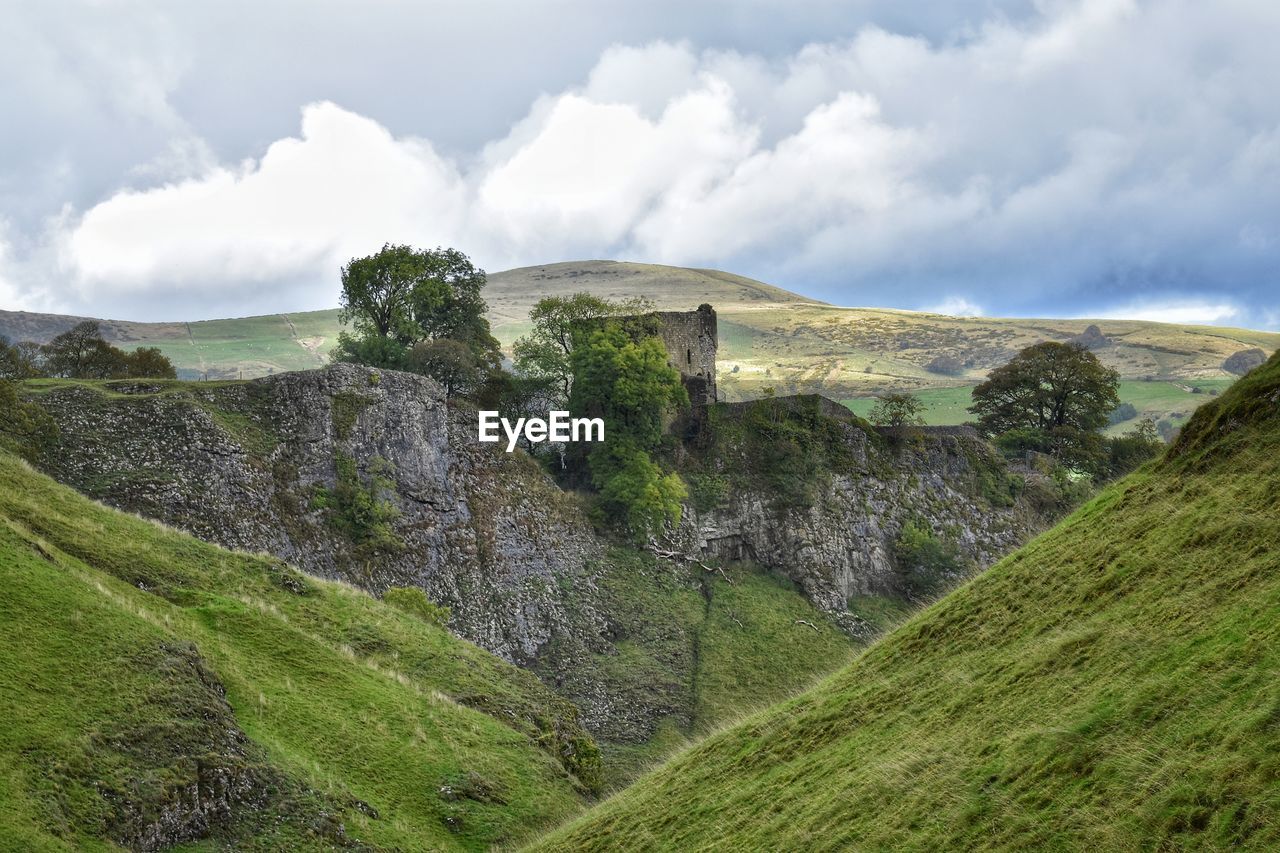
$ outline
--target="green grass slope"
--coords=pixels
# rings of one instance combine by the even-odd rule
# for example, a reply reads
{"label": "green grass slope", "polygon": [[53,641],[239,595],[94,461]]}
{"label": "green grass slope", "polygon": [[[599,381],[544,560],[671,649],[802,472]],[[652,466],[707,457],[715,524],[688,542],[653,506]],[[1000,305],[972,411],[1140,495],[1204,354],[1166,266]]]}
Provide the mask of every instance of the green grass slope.
{"label": "green grass slope", "polygon": [[546,850],[1145,849],[1280,848],[1280,502],[1280,355],[1196,412],[1166,457],[1110,487],[1051,531],[909,620],[819,687],[711,737],[535,846]]}
{"label": "green grass slope", "polygon": [[513,840],[582,806],[587,786],[565,770],[564,755],[582,759],[595,749],[576,723],[576,711],[525,673],[415,616],[341,585],[314,580],[271,558],[230,552],[89,501],[0,452],[0,850],[154,849],[173,839],[236,849],[326,849],[359,841],[379,849],[483,849]]}

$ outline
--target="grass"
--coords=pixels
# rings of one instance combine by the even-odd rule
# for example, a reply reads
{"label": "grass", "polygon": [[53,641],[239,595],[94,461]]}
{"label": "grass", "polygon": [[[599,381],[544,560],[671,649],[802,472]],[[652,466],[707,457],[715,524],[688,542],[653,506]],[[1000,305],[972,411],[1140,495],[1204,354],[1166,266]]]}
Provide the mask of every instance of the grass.
{"label": "grass", "polygon": [[[1180,428],[1197,406],[1231,386],[1233,379],[1212,379],[1170,380],[1151,381],[1143,380],[1122,380],[1119,389],[1120,402],[1133,404],[1139,413],[1135,418],[1115,424],[1107,430],[1108,434],[1117,435],[1132,429],[1140,418],[1150,418],[1155,421],[1167,420]],[[972,403],[970,385],[927,389],[913,392],[924,405],[923,417],[928,425],[955,425],[971,422],[974,416],[966,410]],[[876,401],[875,396],[840,400],[843,404],[862,417],[867,417]]]}
{"label": "grass", "polygon": [[[216,823],[214,838],[242,849],[327,848],[326,814],[345,824],[347,836],[384,848],[480,849],[506,842],[581,806],[587,788],[581,763],[592,749],[571,708],[532,677],[442,630],[343,585],[306,578],[274,558],[229,552],[91,502],[3,454],[0,459],[0,721],[0,849],[105,849],[111,839],[131,846],[130,830],[181,799],[205,767],[261,781],[261,796]],[[567,771],[560,757],[577,749],[579,778]],[[446,786],[472,796],[441,795]]]}
{"label": "grass", "polygon": [[[705,734],[759,708],[795,693],[850,658],[857,644],[820,614],[793,585],[752,564],[727,565],[714,571],[674,566],[628,548],[616,548],[606,556],[600,588],[602,610],[609,614],[613,647],[595,651],[567,649],[547,653],[572,655],[576,664],[569,670],[582,681],[563,684],[561,690],[586,708],[598,703],[601,683],[606,701],[637,713],[619,713],[599,732],[607,788],[617,789],[691,739]],[[650,717],[660,721],[651,729],[637,720]]]}
{"label": "grass", "polygon": [[535,845],[539,850],[888,849],[1276,849],[1280,842],[1280,535],[1280,361],[1280,355],[1197,413],[1167,457],[1112,485],[1049,532],[900,626],[818,687],[711,737]]}
{"label": "grass", "polygon": [[[582,291],[609,298],[648,297],[660,310],[690,310],[705,302],[717,308],[720,329],[719,386],[729,400],[755,398],[767,386],[781,393],[822,393],[837,400],[881,393],[975,384],[1026,346],[1045,340],[1067,340],[1095,322],[1112,343],[1096,353],[1127,380],[1226,380],[1221,363],[1235,352],[1257,346],[1270,353],[1280,347],[1280,333],[1135,321],[952,317],[922,312],[832,306],[757,281],[719,271],[611,261],[578,261],[492,273],[485,294],[494,333],[508,353],[515,339],[528,331],[528,313],[539,298]],[[123,346],[159,346],[186,379],[235,379],[322,366],[341,328],[337,309],[293,314],[192,322],[146,323],[106,322],[107,331]],[[0,311],[0,332],[15,340],[45,340],[70,326],[66,318]],[[955,378],[929,372],[928,363],[940,354],[956,357],[969,366]]]}

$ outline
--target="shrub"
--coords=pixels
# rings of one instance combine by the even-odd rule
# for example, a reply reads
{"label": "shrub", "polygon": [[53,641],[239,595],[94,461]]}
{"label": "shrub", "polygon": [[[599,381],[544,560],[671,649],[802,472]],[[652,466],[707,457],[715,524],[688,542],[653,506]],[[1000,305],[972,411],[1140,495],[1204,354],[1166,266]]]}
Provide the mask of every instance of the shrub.
{"label": "shrub", "polygon": [[943,375],[953,376],[962,375],[965,371],[965,366],[962,361],[952,356],[942,355],[936,357],[926,364],[925,369],[930,372]]}
{"label": "shrub", "polygon": [[963,575],[965,564],[955,544],[947,539],[937,536],[925,522],[917,519],[904,524],[894,545],[894,556],[898,571],[900,587],[907,596],[914,599],[930,597],[940,592]]}
{"label": "shrub", "polygon": [[1114,425],[1137,417],[1138,412],[1135,406],[1131,403],[1126,402],[1121,404],[1111,411],[1108,416],[1108,425]]}
{"label": "shrub", "polygon": [[394,488],[394,481],[389,477],[393,469],[387,461],[375,456],[369,466],[369,480],[366,484],[360,479],[355,460],[343,453],[335,456],[336,484],[332,492],[319,488],[312,497],[311,507],[328,511],[331,524],[352,542],[357,557],[368,558],[378,554],[403,550],[404,544],[390,526],[399,516],[399,510],[383,495]]}
{"label": "shrub", "polygon": [[700,512],[707,512],[721,505],[728,493],[729,485],[728,480],[716,474],[693,474],[688,477],[689,494],[692,505]]}
{"label": "shrub", "polygon": [[0,446],[33,462],[50,449],[57,440],[59,432],[56,424],[50,415],[36,404],[23,401],[17,393],[17,384],[0,379]]}
{"label": "shrub", "polygon": [[661,530],[665,524],[678,524],[682,511],[682,503],[688,496],[688,491],[682,479],[675,473],[664,474],[645,452],[630,441],[616,440],[593,451],[590,457],[592,480],[599,492],[596,515],[599,522],[611,520],[618,523],[638,540]]}

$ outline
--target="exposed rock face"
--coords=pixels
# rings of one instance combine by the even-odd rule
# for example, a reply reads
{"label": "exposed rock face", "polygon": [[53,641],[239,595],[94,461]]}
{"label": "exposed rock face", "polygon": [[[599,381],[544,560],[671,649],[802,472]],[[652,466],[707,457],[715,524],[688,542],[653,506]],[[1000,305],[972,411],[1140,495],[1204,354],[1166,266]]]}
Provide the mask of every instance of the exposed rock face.
{"label": "exposed rock face", "polygon": [[[587,655],[616,655],[609,614],[597,589],[610,544],[593,530],[574,495],[563,493],[531,458],[476,441],[475,412],[446,403],[440,387],[428,378],[345,365],[239,383],[174,386],[135,380],[107,383],[106,391],[71,385],[37,397],[63,429],[62,447],[44,466],[53,476],[110,504],[152,517],[227,547],[271,552],[318,576],[343,579],[378,594],[392,586],[418,586],[452,611],[450,626],[456,633],[517,664],[533,668],[555,688],[572,683],[574,696],[596,695],[583,710],[584,725],[597,729],[636,713],[636,704],[595,691],[578,665]],[[844,612],[847,596],[892,588],[892,543],[905,520],[919,516],[955,538],[965,552],[984,565],[1028,536],[1036,521],[1018,507],[995,507],[974,488],[979,467],[1003,466],[977,437],[962,431],[926,432],[893,454],[861,429],[850,426],[845,437],[856,465],[832,477],[820,500],[805,508],[779,508],[766,492],[743,489],[707,513],[690,512],[672,540],[692,555],[752,559],[795,581],[813,602],[857,633],[859,625]],[[385,511],[382,522],[368,520],[370,506]]]}
{"label": "exposed rock face", "polygon": [[1068,339],[1068,343],[1073,343],[1085,349],[1092,350],[1100,349],[1109,346],[1114,342],[1104,334],[1096,324],[1090,324],[1084,332]]}
{"label": "exposed rock face", "polygon": [[[1022,501],[1013,499],[1006,487],[1009,474],[1004,461],[970,427],[924,428],[887,449],[863,430],[850,424],[843,439],[854,449],[851,471],[833,473],[821,497],[808,505],[785,505],[764,489],[732,489],[722,504],[705,512],[688,511],[677,535],[683,550],[726,559],[751,559],[796,582],[810,601],[857,635],[862,627],[848,618],[848,600],[853,596],[895,593],[899,580],[893,554],[895,540],[905,523],[917,518],[954,543],[966,558],[984,568],[1023,542],[1045,522]],[[834,405],[817,407],[829,416],[839,410],[843,419],[850,420],[847,410]],[[996,506],[985,492],[1000,492]],[[739,464],[748,468],[753,462],[744,457]]]}
{"label": "exposed rock face", "polygon": [[[162,387],[135,381],[110,386],[125,397],[110,400],[86,388],[68,388],[42,399],[64,431],[63,451],[50,461],[49,473],[106,502],[165,522],[226,547],[274,553],[314,575],[348,581],[378,594],[392,586],[418,586],[453,609],[453,627],[466,638],[516,663],[528,663],[553,633],[567,631],[553,591],[558,581],[590,584],[583,566],[602,549],[584,516],[526,455],[506,453],[476,441],[475,415],[450,410],[437,383],[414,375],[339,365],[323,370],[291,373],[243,384],[213,385],[175,393],[150,393]],[[383,469],[392,486],[373,496],[399,512],[391,526],[401,547],[385,551],[362,550],[324,504],[339,489],[342,461],[350,461],[361,484]]]}
{"label": "exposed rock face", "polygon": [[1257,347],[1236,352],[1225,360],[1222,366],[1223,370],[1236,375],[1243,375],[1266,362],[1267,356],[1265,352]]}

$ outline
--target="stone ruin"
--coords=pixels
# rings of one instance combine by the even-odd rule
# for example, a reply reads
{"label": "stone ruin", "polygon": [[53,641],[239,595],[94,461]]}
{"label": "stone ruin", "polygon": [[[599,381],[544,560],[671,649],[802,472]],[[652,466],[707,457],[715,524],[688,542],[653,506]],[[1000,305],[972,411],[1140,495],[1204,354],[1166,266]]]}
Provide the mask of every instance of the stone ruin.
{"label": "stone ruin", "polygon": [[693,407],[704,407],[717,401],[716,372],[717,342],[717,320],[715,310],[705,302],[694,311],[684,312],[655,312],[650,315],[659,321],[658,334],[668,353],[669,364],[680,373]]}

